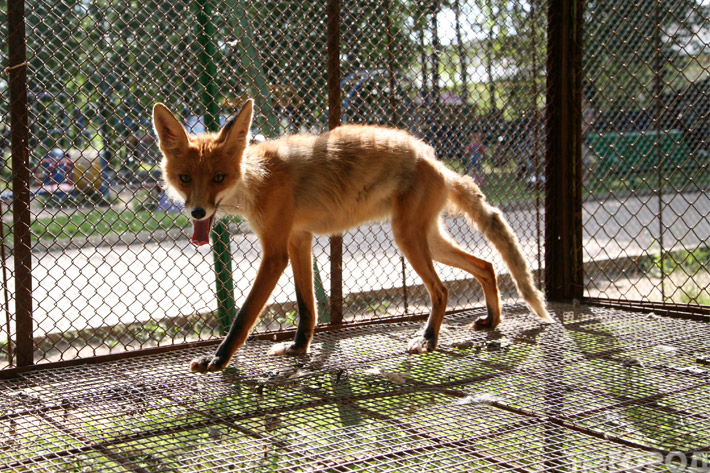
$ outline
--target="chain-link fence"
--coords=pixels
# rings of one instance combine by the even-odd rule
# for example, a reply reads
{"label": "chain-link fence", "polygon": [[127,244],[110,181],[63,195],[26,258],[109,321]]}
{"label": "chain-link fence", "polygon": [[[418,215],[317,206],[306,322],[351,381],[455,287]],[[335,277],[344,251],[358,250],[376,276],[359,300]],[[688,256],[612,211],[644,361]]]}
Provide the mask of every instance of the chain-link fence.
{"label": "chain-link fence", "polygon": [[[194,248],[185,236],[190,221],[160,189],[159,155],[150,123],[150,108],[157,101],[169,104],[193,133],[203,130],[212,106],[223,121],[249,96],[257,100],[253,136],[269,138],[292,133],[320,133],[328,128],[330,109],[339,113],[341,123],[375,123],[403,128],[428,141],[452,168],[475,176],[490,201],[504,209],[536,273],[543,267],[544,186],[547,2],[523,0],[344,1],[327,2],[217,1],[29,1],[4,3],[3,14],[24,3],[26,53],[23,60],[12,59],[17,46],[10,30],[2,61],[9,66],[2,87],[2,168],[3,289],[2,366],[17,365],[15,340],[31,340],[31,359],[38,363],[215,339],[220,336],[213,255],[208,249]],[[707,304],[707,139],[704,135],[707,67],[705,5],[689,0],[681,2],[652,2],[654,9],[624,1],[587,2],[585,48],[585,225],[586,297],[667,301],[685,294],[693,304]],[[322,322],[341,312],[344,323],[426,313],[429,300],[421,283],[397,249],[387,225],[372,224],[345,234],[340,245],[323,237],[315,240],[316,292]],[[246,224],[235,219],[229,222],[235,301],[239,305],[254,278],[260,257],[259,243]],[[292,329],[297,318],[293,281],[287,269],[254,333],[262,334]],[[10,126],[12,80],[26,84],[28,166],[20,170],[9,145],[22,139],[19,128]],[[469,274],[437,266],[440,275],[450,288],[450,309],[476,306],[483,294]],[[447,218],[447,226],[458,241],[505,273],[496,253],[462,220]],[[333,76],[327,52],[335,43],[339,76]],[[510,280],[500,277],[502,295],[516,297]],[[23,232],[21,210],[26,206],[29,233]],[[679,267],[685,280],[674,282]],[[339,31],[327,27],[336,18]],[[1,27],[13,22],[11,13]]]}
{"label": "chain-link fence", "polygon": [[703,1],[587,1],[585,20],[584,83],[583,92],[584,136],[583,163],[586,174],[584,193],[585,260],[592,262],[585,267],[585,295],[603,299],[698,305],[710,305],[710,222],[710,196],[710,126],[707,121],[710,110],[710,57],[707,52],[710,39],[710,3]]}

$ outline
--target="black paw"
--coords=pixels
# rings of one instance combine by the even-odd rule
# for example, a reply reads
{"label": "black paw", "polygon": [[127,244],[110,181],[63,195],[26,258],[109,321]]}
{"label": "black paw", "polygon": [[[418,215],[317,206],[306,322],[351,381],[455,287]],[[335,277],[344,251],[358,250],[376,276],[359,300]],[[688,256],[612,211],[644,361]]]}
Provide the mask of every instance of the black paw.
{"label": "black paw", "polygon": [[215,372],[223,370],[228,364],[230,360],[214,355],[208,356],[196,359],[191,362],[190,367],[190,372],[200,373]]}
{"label": "black paw", "polygon": [[491,331],[495,329],[498,325],[500,321],[495,319],[490,316],[482,317],[474,321],[470,328],[480,331],[485,330]]}

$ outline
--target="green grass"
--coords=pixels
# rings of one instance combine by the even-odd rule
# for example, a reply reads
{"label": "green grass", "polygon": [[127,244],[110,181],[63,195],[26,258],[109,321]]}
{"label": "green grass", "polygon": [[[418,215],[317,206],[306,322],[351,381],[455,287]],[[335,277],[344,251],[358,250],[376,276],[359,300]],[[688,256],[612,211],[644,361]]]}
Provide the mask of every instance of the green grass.
{"label": "green grass", "polygon": [[79,237],[102,236],[113,234],[137,233],[147,231],[166,230],[190,227],[190,222],[187,216],[159,211],[135,211],[129,210],[119,211],[108,209],[106,210],[76,210],[71,213],[36,219],[31,225],[31,229],[33,241],[63,239]]}
{"label": "green grass", "polygon": [[[645,269],[653,276],[658,278],[664,275],[665,277],[662,283],[665,289],[667,302],[686,303],[691,303],[705,305],[710,305],[710,293],[696,282],[706,278],[710,268],[710,247],[702,246],[690,251],[686,250],[680,250],[666,254],[662,259],[659,253],[654,254]],[[680,286],[676,286],[676,282],[688,278],[690,279]]]}
{"label": "green grass", "polygon": [[[518,178],[514,172],[497,172],[493,171],[484,173],[485,180],[481,188],[487,199],[492,205],[503,205],[509,203],[534,203],[537,199],[537,190],[535,184],[526,184],[523,179]],[[544,205],[544,184],[540,183],[539,192],[540,205]]]}
{"label": "green grass", "polygon": [[666,274],[672,273],[675,271],[681,271],[687,274],[694,274],[700,271],[707,271],[710,266],[710,247],[705,246],[697,248],[691,251],[686,250],[682,250],[674,252],[661,259],[659,254],[654,255],[653,264],[656,274],[660,275],[661,271]]}
{"label": "green grass", "polygon": [[699,288],[691,284],[687,284],[683,286],[682,291],[677,298],[680,303],[693,304],[706,305],[706,306],[710,305],[710,295],[707,291],[703,291]]}

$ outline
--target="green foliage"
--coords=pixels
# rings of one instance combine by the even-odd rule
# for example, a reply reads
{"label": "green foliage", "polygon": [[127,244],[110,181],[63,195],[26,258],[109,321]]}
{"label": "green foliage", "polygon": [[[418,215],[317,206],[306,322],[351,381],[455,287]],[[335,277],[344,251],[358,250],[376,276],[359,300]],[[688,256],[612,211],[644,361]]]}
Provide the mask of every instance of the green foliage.
{"label": "green foliage", "polygon": [[[26,5],[29,91],[68,94],[96,130],[101,119],[107,119],[112,137],[125,137],[130,133],[117,110],[135,102],[135,109],[125,111],[132,120],[143,118],[154,101],[161,100],[173,105],[179,104],[199,115],[201,108],[194,2],[178,2],[114,0],[48,2],[44,0],[27,0]],[[531,5],[512,0],[432,1],[391,0],[374,9],[371,1],[359,0],[342,5],[341,13],[342,70],[344,75],[360,70],[377,70],[390,65],[413,80],[421,79],[421,84],[428,89],[476,84],[480,79],[466,76],[476,59],[488,63],[489,81],[498,80],[502,63],[506,70],[519,70],[520,80],[528,80],[531,61],[544,62],[544,12],[538,10],[535,25],[530,21]],[[262,1],[251,2],[213,2],[215,13],[211,19],[216,29],[214,62],[218,70],[215,87],[219,92],[218,102],[235,100],[246,93],[255,93],[253,72],[246,69],[243,38],[249,38],[263,61],[262,70],[256,71],[268,85],[293,87],[293,96],[299,98],[293,118],[297,127],[322,124],[324,105],[327,101],[325,5],[321,2]],[[526,54],[532,34],[536,40],[540,54]],[[451,18],[456,18],[454,30],[438,27],[435,17],[441,25]],[[252,31],[244,31],[240,20],[245,14]],[[433,83],[434,76],[440,76],[445,82]],[[491,96],[485,103],[495,103],[495,97]]]}
{"label": "green foliage", "polygon": [[706,290],[704,290],[693,284],[686,283],[681,290],[680,294],[678,296],[678,302],[689,304],[698,304],[703,305],[710,306],[710,293]]}
{"label": "green foliage", "polygon": [[653,277],[659,278],[663,276],[662,283],[666,301],[671,302],[710,305],[710,292],[706,289],[701,281],[707,280],[710,269],[710,247],[703,246],[690,250],[680,250],[667,253],[661,257],[660,253],[653,253],[649,263],[644,267]]}
{"label": "green foliage", "polygon": [[710,247],[699,247],[692,251],[682,250],[667,254],[663,259],[657,254],[653,256],[654,268],[656,274],[670,274],[676,271],[680,271],[686,274],[691,275],[698,273],[700,271],[708,271],[710,268]]}
{"label": "green foliage", "polygon": [[[109,121],[111,134],[121,137],[128,134],[118,109],[127,109],[131,102],[137,103],[135,109],[126,111],[132,120],[143,118],[152,105],[157,100],[184,107],[198,115],[202,107],[199,82],[200,67],[197,57],[200,48],[196,39],[196,2],[180,2],[113,0],[48,2],[44,0],[27,0],[26,5],[27,45],[29,62],[28,87],[32,93],[68,94],[98,130],[100,117]],[[301,98],[296,115],[313,124],[313,119],[320,119],[326,98],[326,51],[325,5],[318,2],[259,1],[244,2],[213,2],[214,15],[210,20],[217,31],[212,41],[216,51],[212,58],[218,69],[215,87],[219,92],[218,103],[234,100],[246,93],[254,94],[253,83],[257,78],[250,76],[245,68],[243,38],[248,36],[264,61],[263,70],[258,71],[269,86],[287,86],[295,88],[293,96]],[[382,32],[384,17],[367,2],[366,14],[358,15],[347,26],[367,35],[368,41],[363,42],[363,67],[379,69],[386,39]],[[403,66],[415,59],[413,49],[407,46],[407,2],[395,0],[392,12],[397,15],[393,22],[394,40],[398,42],[397,62]],[[240,20],[245,14],[253,31],[243,31]],[[351,12],[359,7],[356,2],[348,7]]]}

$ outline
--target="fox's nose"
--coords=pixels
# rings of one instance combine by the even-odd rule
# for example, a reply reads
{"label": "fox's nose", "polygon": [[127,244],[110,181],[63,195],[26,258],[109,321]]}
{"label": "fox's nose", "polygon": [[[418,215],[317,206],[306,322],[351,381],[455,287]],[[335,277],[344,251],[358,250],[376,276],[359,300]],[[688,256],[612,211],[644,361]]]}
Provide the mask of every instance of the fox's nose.
{"label": "fox's nose", "polygon": [[206,213],[205,209],[200,207],[194,207],[191,212],[191,216],[195,219],[201,219],[205,217]]}

